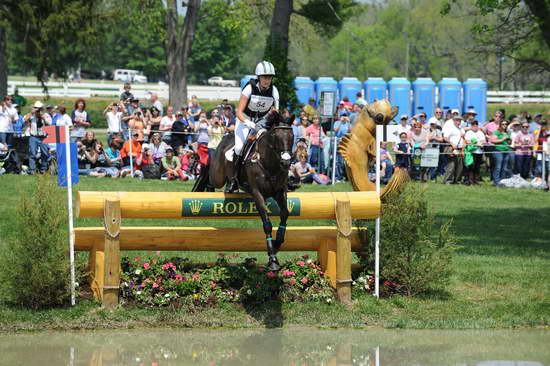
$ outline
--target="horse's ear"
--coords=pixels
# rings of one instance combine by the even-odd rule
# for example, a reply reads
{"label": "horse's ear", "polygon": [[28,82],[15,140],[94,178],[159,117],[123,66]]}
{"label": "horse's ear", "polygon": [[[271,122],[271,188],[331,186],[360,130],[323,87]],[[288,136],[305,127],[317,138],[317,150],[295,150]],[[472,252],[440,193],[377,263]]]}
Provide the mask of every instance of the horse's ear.
{"label": "horse's ear", "polygon": [[288,125],[292,126],[296,118],[297,117],[293,114],[291,114],[291,116],[288,120]]}

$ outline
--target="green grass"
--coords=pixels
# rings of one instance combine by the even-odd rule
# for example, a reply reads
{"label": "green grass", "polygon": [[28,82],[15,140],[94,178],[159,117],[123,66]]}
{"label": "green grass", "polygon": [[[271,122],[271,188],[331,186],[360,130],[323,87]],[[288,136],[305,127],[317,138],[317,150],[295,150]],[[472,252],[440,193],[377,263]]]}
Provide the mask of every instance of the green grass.
{"label": "green grass", "polygon": [[[73,309],[58,309],[36,312],[0,305],[0,329],[87,328],[170,326],[213,327],[268,327],[297,325],[327,328],[338,327],[362,328],[371,326],[397,328],[496,328],[547,327],[550,323],[550,227],[550,194],[541,191],[494,188],[488,185],[473,187],[427,184],[427,198],[440,224],[452,218],[459,241],[459,247],[454,265],[456,270],[447,292],[439,292],[413,298],[399,296],[378,300],[369,295],[359,295],[352,307],[316,303],[302,304],[297,303],[289,304],[271,303],[248,308],[232,305],[190,313],[186,310],[160,309],[119,308],[114,311],[101,310],[91,302],[81,302]],[[76,188],[80,190],[127,191],[189,191],[192,185],[186,183],[150,181],[98,179],[84,177]],[[15,208],[20,198],[20,187],[29,184],[34,177],[16,176],[0,176],[0,251],[7,237],[15,234],[9,229],[13,226]],[[122,225],[206,225],[260,227],[260,220],[189,221],[175,220],[128,220]],[[216,253],[187,252],[178,254],[199,262],[214,260]],[[304,191],[351,190],[347,183],[334,186],[305,186]],[[101,226],[100,219],[76,219],[76,226]],[[290,225],[323,225],[331,222],[292,221]],[[266,257],[264,253],[253,253],[262,262]],[[286,257],[297,253],[282,253]],[[176,253],[162,253],[169,256]]]}

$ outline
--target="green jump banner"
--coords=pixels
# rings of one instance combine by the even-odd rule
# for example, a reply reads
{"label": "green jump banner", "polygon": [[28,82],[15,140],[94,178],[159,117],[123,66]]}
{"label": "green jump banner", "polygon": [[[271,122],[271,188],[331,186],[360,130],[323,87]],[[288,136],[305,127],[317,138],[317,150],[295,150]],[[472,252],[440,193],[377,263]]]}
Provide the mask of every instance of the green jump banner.
{"label": "green jump banner", "polygon": [[[213,216],[224,217],[260,216],[255,201],[251,198],[192,198],[194,199],[182,198],[182,217],[211,217]],[[300,198],[293,197],[287,199],[287,205],[289,212],[289,216],[300,216],[301,205]],[[271,198],[266,201],[268,211],[268,215],[279,216],[280,211],[276,201]]]}

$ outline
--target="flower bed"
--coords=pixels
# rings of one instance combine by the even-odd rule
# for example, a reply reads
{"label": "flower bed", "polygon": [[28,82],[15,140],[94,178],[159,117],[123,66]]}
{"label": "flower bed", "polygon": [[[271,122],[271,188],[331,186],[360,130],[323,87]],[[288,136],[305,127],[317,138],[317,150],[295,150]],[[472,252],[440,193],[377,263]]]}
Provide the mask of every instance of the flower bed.
{"label": "flower bed", "polygon": [[[156,256],[150,257],[123,258],[121,281],[121,302],[148,306],[189,305],[207,306],[222,303],[257,303],[276,300],[284,302],[300,302],[319,301],[332,304],[335,300],[334,293],[319,266],[306,255],[284,262],[279,272],[266,271],[265,267],[256,263],[256,258],[242,258],[238,255],[227,257],[221,253],[214,265],[201,265],[191,264],[186,258],[161,259],[158,251]],[[231,264],[229,259],[237,261]]]}

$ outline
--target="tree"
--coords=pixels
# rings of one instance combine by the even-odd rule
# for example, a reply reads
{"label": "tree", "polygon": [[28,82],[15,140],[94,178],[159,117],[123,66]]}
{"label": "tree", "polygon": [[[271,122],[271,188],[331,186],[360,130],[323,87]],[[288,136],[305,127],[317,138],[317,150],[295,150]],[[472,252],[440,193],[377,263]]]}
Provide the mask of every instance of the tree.
{"label": "tree", "polygon": [[168,0],[165,14],[166,24],[166,44],[167,66],[169,85],[169,103],[178,109],[187,103],[187,86],[188,64],[195,33],[201,2],[201,0],[188,0],[186,4],[187,11],[182,23],[178,13],[177,4],[177,0]]}
{"label": "tree", "polygon": [[7,95],[7,90],[8,68],[7,64],[6,45],[6,29],[0,21],[0,96]]}
{"label": "tree", "polygon": [[326,35],[332,34],[343,25],[343,21],[351,15],[349,11],[355,4],[353,0],[310,0],[302,5],[300,9],[294,9],[294,0],[275,0],[275,6],[273,12],[270,28],[270,33],[267,39],[264,58],[274,64],[277,72],[277,76],[275,82],[280,94],[280,103],[283,108],[288,105],[292,107],[296,105],[296,99],[295,92],[292,82],[294,78],[288,66],[289,32],[291,15],[296,14],[304,17],[310,21],[319,31]]}
{"label": "tree", "polygon": [[103,17],[97,11],[102,0],[3,0],[0,6],[0,66],[2,70],[0,78],[0,91],[6,91],[7,87],[6,66],[6,26],[10,26],[16,37],[16,41],[24,44],[24,53],[19,55],[22,67],[28,71],[32,71],[39,81],[43,83],[49,75],[54,74],[64,77],[70,67],[75,67],[83,60],[84,54],[78,51],[93,43],[97,38],[97,24],[101,24]]}

